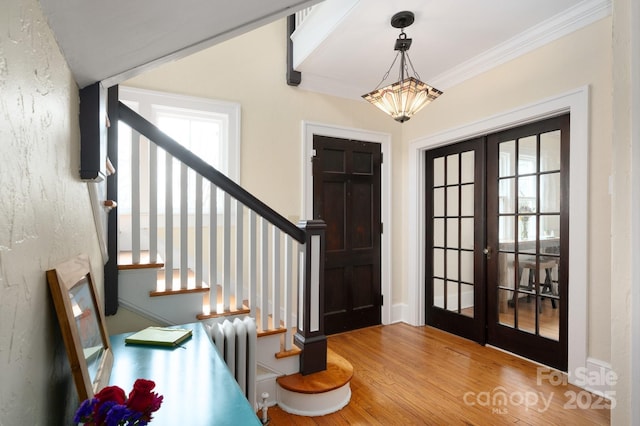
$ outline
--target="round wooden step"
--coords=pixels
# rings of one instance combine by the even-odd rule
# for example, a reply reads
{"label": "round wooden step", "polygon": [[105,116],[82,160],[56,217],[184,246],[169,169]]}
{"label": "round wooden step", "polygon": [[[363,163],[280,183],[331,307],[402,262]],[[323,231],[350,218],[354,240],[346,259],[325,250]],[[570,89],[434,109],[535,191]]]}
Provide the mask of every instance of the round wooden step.
{"label": "round wooden step", "polygon": [[299,373],[278,378],[277,383],[279,387],[278,404],[283,410],[292,414],[307,416],[320,416],[338,411],[348,404],[351,397],[350,382],[353,376],[353,366],[347,360],[328,349],[327,354],[327,370],[303,376]]}

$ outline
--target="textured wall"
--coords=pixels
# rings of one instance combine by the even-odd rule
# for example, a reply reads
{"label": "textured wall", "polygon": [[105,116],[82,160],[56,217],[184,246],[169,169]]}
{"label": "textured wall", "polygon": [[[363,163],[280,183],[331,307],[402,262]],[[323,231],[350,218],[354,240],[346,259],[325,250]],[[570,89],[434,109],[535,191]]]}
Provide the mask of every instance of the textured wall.
{"label": "textured wall", "polygon": [[44,272],[67,258],[82,252],[90,254],[99,289],[103,284],[101,258],[86,184],[78,180],[79,158],[78,90],[36,0],[0,0],[0,135],[0,425],[31,425],[70,424],[63,418],[76,408],[77,400]]}

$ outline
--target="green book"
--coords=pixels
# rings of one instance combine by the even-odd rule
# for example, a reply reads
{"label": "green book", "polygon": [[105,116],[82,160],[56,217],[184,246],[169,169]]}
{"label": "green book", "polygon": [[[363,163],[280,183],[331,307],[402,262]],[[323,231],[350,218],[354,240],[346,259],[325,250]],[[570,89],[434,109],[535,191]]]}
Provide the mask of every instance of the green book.
{"label": "green book", "polygon": [[163,327],[155,327],[151,326],[135,333],[125,339],[125,342],[129,344],[157,345],[164,346],[177,346],[192,335],[192,330],[188,329]]}

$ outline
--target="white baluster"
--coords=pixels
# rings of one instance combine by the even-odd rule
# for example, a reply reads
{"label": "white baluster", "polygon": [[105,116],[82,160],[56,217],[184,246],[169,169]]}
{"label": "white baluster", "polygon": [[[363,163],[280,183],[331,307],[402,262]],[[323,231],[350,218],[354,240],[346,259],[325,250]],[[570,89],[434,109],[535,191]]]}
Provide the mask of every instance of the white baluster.
{"label": "white baluster", "polygon": [[284,341],[284,348],[286,352],[292,349],[292,308],[293,310],[292,301],[292,273],[293,261],[292,238],[286,235],[285,236],[284,261],[284,326],[286,330]]}
{"label": "white baluster", "polygon": [[260,255],[261,263],[261,271],[260,312],[261,326],[263,330],[268,330],[268,317],[269,313],[268,309],[269,303],[268,274],[268,259],[269,255],[268,248],[268,223],[266,219],[261,218],[262,229],[261,234],[261,251]]}
{"label": "white baluster", "polygon": [[140,264],[140,234],[141,230],[140,221],[140,140],[140,134],[132,129],[131,152],[131,209],[132,227],[131,231],[132,245],[132,264]]}
{"label": "white baluster", "polygon": [[236,303],[235,308],[239,310],[243,308],[243,284],[244,286],[243,271],[244,246],[243,243],[243,205],[238,201],[236,201],[236,279],[235,291]]}
{"label": "white baluster", "polygon": [[255,211],[249,211],[249,265],[248,269],[249,273],[249,296],[248,298],[250,311],[250,316],[256,318],[256,306],[257,300],[256,296],[257,284],[257,260],[256,256],[257,250],[256,242],[257,232],[257,217]]}
{"label": "white baluster", "polygon": [[203,282],[203,205],[203,178],[200,174],[196,174],[195,205],[195,282],[195,287],[201,287]]}
{"label": "white baluster", "polygon": [[180,192],[180,289],[188,289],[188,257],[189,253],[188,246],[188,169],[186,164],[181,163]]}
{"label": "white baluster", "polygon": [[280,268],[281,257],[280,246],[280,231],[277,227],[273,226],[272,245],[273,246],[272,253],[272,311],[273,327],[277,329],[280,327],[280,289],[281,285]]}
{"label": "white baluster", "polygon": [[155,143],[151,143],[149,147],[149,228],[149,242],[150,262],[158,262],[158,206],[157,181],[158,177],[157,166],[157,146]]}
{"label": "white baluster", "polygon": [[231,268],[230,260],[231,248],[230,238],[231,228],[231,199],[229,193],[224,193],[224,227],[223,264],[223,307],[224,311],[230,311],[231,280],[230,272]]}
{"label": "white baluster", "polygon": [[165,290],[173,290],[173,157],[165,152],[165,167],[166,171],[165,178],[165,263]]}
{"label": "white baluster", "polygon": [[210,307],[210,311],[217,314],[217,295],[218,291],[217,266],[217,195],[217,187],[213,184],[209,184],[210,188],[209,239],[209,263]]}

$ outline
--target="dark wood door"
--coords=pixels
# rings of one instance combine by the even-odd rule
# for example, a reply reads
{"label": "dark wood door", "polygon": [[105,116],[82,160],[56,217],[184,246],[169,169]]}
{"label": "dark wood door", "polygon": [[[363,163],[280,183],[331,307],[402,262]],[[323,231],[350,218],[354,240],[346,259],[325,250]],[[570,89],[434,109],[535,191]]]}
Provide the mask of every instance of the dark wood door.
{"label": "dark wood door", "polygon": [[489,135],[487,139],[487,237],[491,255],[488,261],[488,342],[492,344],[553,367],[567,371],[568,312],[569,152],[569,114]]}
{"label": "dark wood door", "polygon": [[568,320],[569,145],[569,115],[564,115],[426,152],[426,317],[429,324],[483,344],[488,343],[561,370],[567,370]]}
{"label": "dark wood door", "polygon": [[314,135],[313,188],[313,218],[325,220],[326,226],[325,281],[324,308],[325,333],[330,334],[381,324],[381,161],[381,148],[379,144]]}
{"label": "dark wood door", "polygon": [[426,203],[427,224],[426,229],[426,319],[428,324],[484,344],[486,339],[485,294],[486,294],[484,260],[484,140],[480,138],[432,150],[427,152]]}

